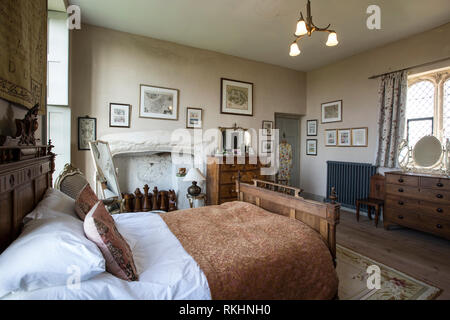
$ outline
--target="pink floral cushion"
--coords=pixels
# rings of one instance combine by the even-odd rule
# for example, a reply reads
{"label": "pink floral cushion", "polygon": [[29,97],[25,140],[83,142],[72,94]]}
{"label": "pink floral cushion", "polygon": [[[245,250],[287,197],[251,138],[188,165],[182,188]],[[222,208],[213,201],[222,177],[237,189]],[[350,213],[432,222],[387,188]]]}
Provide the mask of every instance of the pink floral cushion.
{"label": "pink floral cushion", "polygon": [[131,249],[126,241],[119,232],[116,227],[114,220],[108,212],[102,202],[98,201],[93,207],[86,216],[84,222],[84,229],[86,236],[98,246],[104,256],[106,263],[106,269],[108,272],[121,279],[129,281],[137,281],[138,277]]}
{"label": "pink floral cushion", "polygon": [[92,208],[99,200],[89,184],[85,184],[87,185],[80,191],[75,202],[75,211],[82,221],[83,219],[84,221],[85,217]]}

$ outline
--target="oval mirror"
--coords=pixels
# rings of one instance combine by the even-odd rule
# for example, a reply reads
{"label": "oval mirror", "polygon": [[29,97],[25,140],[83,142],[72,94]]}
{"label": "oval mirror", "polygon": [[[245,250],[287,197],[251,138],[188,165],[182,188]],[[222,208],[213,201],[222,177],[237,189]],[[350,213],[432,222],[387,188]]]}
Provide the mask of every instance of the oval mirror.
{"label": "oval mirror", "polygon": [[413,158],[416,164],[419,166],[427,168],[432,167],[438,163],[441,159],[442,155],[442,146],[440,142],[436,137],[432,136],[425,136],[416,144],[413,150]]}

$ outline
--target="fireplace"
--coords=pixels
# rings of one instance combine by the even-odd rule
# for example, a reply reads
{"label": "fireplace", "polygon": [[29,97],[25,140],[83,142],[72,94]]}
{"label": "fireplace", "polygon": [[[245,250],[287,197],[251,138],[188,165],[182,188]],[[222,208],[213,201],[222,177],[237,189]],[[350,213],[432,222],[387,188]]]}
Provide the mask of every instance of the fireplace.
{"label": "fireplace", "polygon": [[[188,170],[193,167],[195,158],[192,145],[179,143],[174,144],[171,140],[171,133],[164,131],[153,131],[151,132],[138,132],[119,134],[113,134],[102,137],[102,140],[109,143],[110,148],[117,174],[120,188],[123,193],[133,193],[138,187],[143,191],[144,184],[148,184],[151,191],[155,186],[160,190],[173,190],[177,193],[178,207],[180,209],[190,208],[186,196],[187,190],[191,183],[183,181],[184,177],[177,177],[178,168],[185,168]],[[180,157],[178,152],[181,148],[183,153]],[[200,167],[201,171],[205,172],[204,168]],[[204,185],[199,186],[206,190]]]}

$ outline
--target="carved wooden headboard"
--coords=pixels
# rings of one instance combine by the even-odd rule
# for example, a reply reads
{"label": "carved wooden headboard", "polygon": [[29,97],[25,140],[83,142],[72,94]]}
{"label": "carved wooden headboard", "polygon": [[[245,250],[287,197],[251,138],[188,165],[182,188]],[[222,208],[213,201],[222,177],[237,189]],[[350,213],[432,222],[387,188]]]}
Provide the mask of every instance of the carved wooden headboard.
{"label": "carved wooden headboard", "polygon": [[8,147],[2,146],[0,149],[0,254],[10,243],[15,240],[21,231],[23,218],[34,209],[45,193],[47,189],[52,186],[52,175],[54,171],[54,163],[55,155],[51,152],[52,146],[24,146]]}

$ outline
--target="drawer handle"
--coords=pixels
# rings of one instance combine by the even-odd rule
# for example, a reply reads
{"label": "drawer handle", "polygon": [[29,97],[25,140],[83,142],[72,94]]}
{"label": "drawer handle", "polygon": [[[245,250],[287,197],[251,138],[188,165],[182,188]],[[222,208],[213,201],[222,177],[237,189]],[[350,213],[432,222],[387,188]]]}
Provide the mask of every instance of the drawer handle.
{"label": "drawer handle", "polygon": [[442,187],[445,186],[441,183],[437,183],[437,187]]}
{"label": "drawer handle", "polygon": [[397,192],[403,193],[404,191],[405,190],[401,188],[397,190],[399,191]]}
{"label": "drawer handle", "polygon": [[438,225],[436,226],[438,229],[442,229],[444,227],[440,224],[436,224]]}
{"label": "drawer handle", "polygon": [[442,199],[443,197],[443,195],[442,194],[438,194],[435,196],[439,199]]}
{"label": "drawer handle", "polygon": [[401,215],[399,215],[398,218],[402,220],[403,219],[405,218]]}
{"label": "drawer handle", "polygon": [[405,181],[401,178],[399,179],[398,180],[399,183],[403,183]]}
{"label": "drawer handle", "polygon": [[404,202],[403,201],[399,201],[398,204],[402,206],[404,205]]}
{"label": "drawer handle", "polygon": [[436,211],[439,213],[443,213],[443,209],[442,208],[438,208]]}

